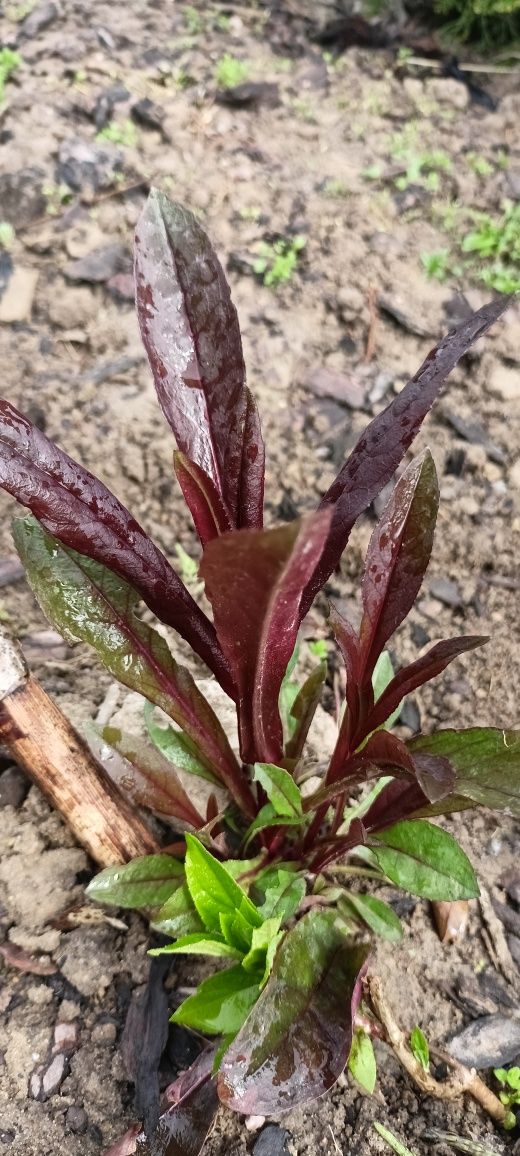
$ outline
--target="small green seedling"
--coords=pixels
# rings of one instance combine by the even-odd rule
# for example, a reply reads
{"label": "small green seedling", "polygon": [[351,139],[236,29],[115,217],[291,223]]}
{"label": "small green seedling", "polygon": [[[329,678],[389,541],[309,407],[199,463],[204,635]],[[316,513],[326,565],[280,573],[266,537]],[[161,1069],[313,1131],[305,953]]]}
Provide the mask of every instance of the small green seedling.
{"label": "small green seedling", "polygon": [[0,249],[6,250],[10,249],[14,240],[15,234],[13,227],[8,221],[0,221]]}
{"label": "small green seedling", "polygon": [[520,1105],[520,1067],[513,1067],[509,1069],[494,1069],[494,1076],[502,1086],[499,1096],[502,1103],[506,1106],[512,1108]]}
{"label": "small green seedling", "polygon": [[215,77],[217,84],[220,88],[227,89],[233,88],[242,83],[248,78],[250,69],[249,63],[238,59],[227,53],[217,63],[215,73]]}
{"label": "small green seedling", "polygon": [[363,1029],[359,1029],[354,1032],[351,1050],[348,1063],[348,1068],[352,1076],[363,1089],[371,1095],[374,1091],[377,1077],[376,1059],[371,1038]]}
{"label": "small green seedling", "polygon": [[102,129],[98,132],[96,140],[107,141],[122,147],[134,147],[138,144],[139,135],[138,131],[133,121],[129,117],[125,120],[120,122],[116,121],[111,121]]}
{"label": "small green seedling", "polygon": [[417,1156],[413,1152],[398,1139],[393,1133],[378,1122],[374,1122],[374,1128],[375,1130],[389,1146],[397,1156]]}
{"label": "small green seedling", "polygon": [[259,255],[253,265],[253,269],[256,274],[262,276],[265,285],[276,289],[282,284],[290,281],[296,269],[300,255],[306,244],[305,236],[298,235],[293,238],[282,238],[272,244],[263,242],[259,248]]}
{"label": "small green seedling", "polygon": [[19,67],[22,62],[21,54],[7,47],[0,49],[0,106],[5,101],[5,84]]}

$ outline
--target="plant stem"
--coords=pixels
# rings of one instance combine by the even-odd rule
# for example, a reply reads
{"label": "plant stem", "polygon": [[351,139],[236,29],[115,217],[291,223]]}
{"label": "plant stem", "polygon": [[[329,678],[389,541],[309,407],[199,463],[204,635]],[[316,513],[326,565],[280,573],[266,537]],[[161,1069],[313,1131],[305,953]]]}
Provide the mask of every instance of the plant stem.
{"label": "plant stem", "polygon": [[362,877],[377,880],[381,882],[385,882],[385,878],[380,871],[370,868],[358,867],[338,864],[324,869],[323,874],[327,875],[329,874],[333,876],[339,874],[357,877]]}
{"label": "plant stem", "polygon": [[420,1089],[426,1094],[445,1100],[453,1100],[465,1093],[470,1094],[493,1119],[507,1129],[513,1128],[517,1122],[513,1113],[502,1104],[498,1098],[479,1077],[474,1069],[469,1069],[448,1055],[442,1056],[454,1071],[445,1082],[439,1082],[425,1070],[410,1050],[406,1037],[398,1025],[383,993],[381,981],[376,975],[367,976],[366,985],[374,1012],[384,1029],[387,1042],[402,1065]]}

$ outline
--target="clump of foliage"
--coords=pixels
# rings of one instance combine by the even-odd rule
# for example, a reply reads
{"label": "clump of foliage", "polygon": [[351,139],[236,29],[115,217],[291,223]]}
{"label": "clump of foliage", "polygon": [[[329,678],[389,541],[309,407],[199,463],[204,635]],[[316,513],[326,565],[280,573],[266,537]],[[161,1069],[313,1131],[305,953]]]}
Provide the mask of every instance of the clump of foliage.
{"label": "clump of foliage", "polygon": [[[451,370],[503,311],[508,300],[491,302],[442,339],[398,396],[370,423],[315,512],[283,525],[264,527],[264,447],[256,404],[246,385],[239,326],[222,267],[196,217],[154,189],[137,226],[135,253],[137,311],[160,404],[175,436],[174,470],[202,545],[199,572],[213,615],[209,618],[162,552],[112,493],[5,400],[0,402],[0,484],[32,512],[14,523],[14,540],[35,593],[53,625],[71,642],[88,642],[115,679],[145,697],[149,742],[108,725],[93,740],[100,762],[133,800],[173,824],[178,834],[162,853],[102,872],[90,885],[89,894],[101,901],[151,910],[153,926],[172,941],[166,952],[208,955],[225,964],[174,1010],[174,1020],[215,1039],[176,1085],[153,1138],[153,1153],[188,1150],[200,1151],[220,1101],[239,1113],[276,1114],[325,1092],[347,1066],[370,1091],[376,1076],[369,1040],[356,1020],[372,934],[397,942],[403,930],[392,906],[372,890],[388,883],[429,899],[457,900],[478,895],[476,873],[452,835],[432,819],[481,804],[520,815],[520,732],[489,728],[446,729],[405,742],[390,731],[405,697],[487,639],[471,636],[441,641],[394,673],[385,646],[414,605],[430,557],[439,499],[435,464],[427,449],[407,464],[371,537],[360,591],[361,623],[358,630],[331,605],[329,622],[346,672],[346,691],[333,751],[321,751],[318,766],[308,756],[306,742],[327,675],[323,646],[315,649],[316,665],[303,679],[298,677],[297,644],[300,624],[343,556],[353,525],[393,477]],[[235,705],[239,734],[237,750],[192,674],[176,661],[162,633],[137,612],[140,603],[185,639]],[[207,802],[195,802],[189,776],[206,779]],[[426,1060],[425,1039],[416,1031],[414,1041]],[[150,1153],[148,1141],[141,1136],[137,1151]]]}
{"label": "clump of foliage", "polygon": [[508,1069],[494,1069],[494,1075],[501,1086],[499,1096],[502,1103],[507,1107],[512,1108],[520,1106],[520,1067],[512,1067]]}
{"label": "clump of foliage", "polygon": [[138,129],[134,123],[129,117],[122,121],[111,121],[97,133],[97,139],[107,141],[123,147],[135,147],[138,141],[139,137]]}
{"label": "clump of foliage", "polygon": [[218,61],[215,72],[215,78],[217,83],[220,88],[225,89],[233,88],[246,81],[249,75],[250,69],[249,63],[225,53],[222,58]]}
{"label": "clump of foliage", "polygon": [[422,254],[421,259],[427,275],[442,281],[450,277],[467,277],[503,293],[520,292],[520,204],[505,200],[500,217],[474,210],[459,210],[452,225],[452,243],[450,248],[444,248],[436,252]]}
{"label": "clump of foliage", "polygon": [[0,105],[4,104],[5,96],[5,84],[21,65],[22,59],[18,52],[7,47],[0,48]]}
{"label": "clump of foliage", "polygon": [[291,238],[280,238],[273,243],[262,242],[259,246],[258,254],[253,264],[253,272],[262,277],[264,284],[275,289],[286,282],[290,281],[297,267],[300,256],[306,245],[306,237],[301,234]]}
{"label": "clump of foliage", "polygon": [[464,42],[470,41],[488,51],[502,47],[509,48],[520,36],[520,0],[435,0],[434,7],[439,16],[449,18],[442,26],[444,38]]}

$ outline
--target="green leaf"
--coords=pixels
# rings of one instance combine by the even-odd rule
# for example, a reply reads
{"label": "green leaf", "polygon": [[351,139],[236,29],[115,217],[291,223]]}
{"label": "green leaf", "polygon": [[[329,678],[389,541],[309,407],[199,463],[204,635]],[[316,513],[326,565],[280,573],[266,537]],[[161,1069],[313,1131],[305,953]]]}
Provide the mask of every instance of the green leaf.
{"label": "green leaf", "polygon": [[365,967],[367,946],[352,944],[337,927],[334,913],[315,910],[304,916],[284,937],[277,950],[271,975],[243,1027],[223,1059],[218,1078],[219,1097],[224,1104],[244,1114],[276,1115],[305,1100],[313,1099],[333,1085],[346,1065],[352,1042],[352,1027],[361,992],[361,975]]}
{"label": "green leaf", "polygon": [[353,912],[375,933],[392,942],[397,942],[402,938],[403,930],[401,922],[391,907],[382,900],[370,895],[349,892],[338,902],[338,908],[342,914],[344,909],[347,915],[351,917]]}
{"label": "green leaf", "polygon": [[259,782],[264,789],[270,802],[278,815],[292,819],[302,817],[302,803],[300,791],[293,778],[286,770],[272,764],[256,763],[254,767],[253,777],[255,781]]}
{"label": "green leaf", "polygon": [[96,901],[121,907],[136,908],[161,906],[184,881],[184,868],[182,863],[165,853],[137,858],[125,865],[118,865],[104,869],[93,879],[86,889],[86,894]]}
{"label": "green leaf", "polygon": [[252,940],[251,924],[239,910],[231,912],[221,912],[219,917],[222,934],[226,942],[233,947],[237,948],[242,955],[247,954],[250,948]]}
{"label": "green leaf", "polygon": [[246,971],[258,971],[265,967],[267,951],[275,940],[276,946],[284,933],[280,933],[280,925],[281,921],[280,917],[266,919],[262,925],[254,930],[251,942],[251,949],[242,961],[242,965]]}
{"label": "green leaf", "polygon": [[421,1065],[425,1071],[429,1071],[429,1063],[430,1055],[428,1042],[424,1034],[419,1026],[415,1026],[412,1031],[410,1037],[410,1048],[415,1058]]}
{"label": "green leaf", "polygon": [[266,885],[262,879],[258,882],[264,893],[264,901],[258,910],[264,919],[276,916],[280,917],[282,923],[284,923],[295,914],[306,892],[305,880],[302,875],[279,868],[272,873]]}
{"label": "green leaf", "polygon": [[289,741],[294,732],[297,725],[297,720],[291,715],[292,707],[298,694],[299,688],[298,683],[292,679],[292,675],[296,666],[299,655],[299,646],[296,645],[291,658],[288,664],[287,669],[280,688],[279,699],[279,710],[282,721],[285,741]]}
{"label": "green leaf", "polygon": [[360,1086],[370,1095],[374,1092],[377,1076],[377,1070],[375,1054],[370,1036],[363,1029],[357,1029],[354,1034],[348,1064],[349,1071]]}
{"label": "green leaf", "polygon": [[260,991],[258,978],[244,970],[241,965],[237,965],[211,976],[200,984],[195,994],[189,997],[179,1006],[171,1017],[172,1021],[211,1035],[234,1034],[239,1030],[256,1000]]}
{"label": "green leaf", "polygon": [[13,536],[32,588],[46,615],[68,642],[82,641],[93,647],[101,661],[116,679],[163,709],[189,736],[210,771],[214,771],[224,783],[235,778],[239,767],[219,721],[188,670],[176,663],[165,641],[160,634],[135,615],[140,598],[131,586],[105,566],[64,546],[31,517],[14,521]]}
{"label": "green leaf", "polygon": [[214,784],[219,782],[218,778],[212,774],[197,754],[196,747],[184,733],[169,726],[163,726],[156,722],[154,716],[154,706],[151,702],[145,701],[144,706],[144,717],[148,733],[154,745],[166,759],[178,769],[205,779]]}
{"label": "green leaf", "polygon": [[220,917],[221,913],[234,914],[238,911],[250,925],[252,929],[261,925],[262,920],[257,910],[244,891],[226,870],[203,846],[194,836],[186,834],[187,850],[185,860],[186,879],[195,907],[208,930],[219,933],[221,929]]}
{"label": "green leaf", "polygon": [[203,931],[204,927],[193,903],[187,884],[183,883],[166,901],[157,914],[152,924],[153,928],[166,936],[170,935],[174,938]]}
{"label": "green leaf", "polygon": [[149,955],[157,955],[178,953],[183,954],[191,954],[241,959],[241,954],[238,950],[221,940],[210,938],[203,933],[196,933],[183,936],[174,943],[150,950]]}
{"label": "green leaf", "polygon": [[298,825],[303,822],[303,816],[296,816],[292,818],[288,816],[282,816],[278,815],[272,803],[267,803],[261,808],[256,817],[245,833],[244,838],[244,847],[248,846],[254,836],[262,830],[274,826],[285,826]]}
{"label": "green leaf", "polygon": [[[504,730],[492,728],[471,728],[466,730],[442,730],[429,736],[421,736],[407,744],[412,754],[426,754],[439,755],[448,758],[456,773],[454,795],[497,810],[502,810],[520,818],[520,730]],[[450,796],[443,803],[449,803]]]}
{"label": "green leaf", "polygon": [[[374,702],[378,701],[394,677],[394,670],[389,652],[385,650],[380,654],[375,666],[372,676],[372,685],[374,693]],[[383,729],[390,730],[399,716],[401,709],[401,702],[397,707],[384,722]]]}
{"label": "green leaf", "polygon": [[479,893],[478,883],[473,869],[467,857],[453,837],[443,830],[425,820],[421,819],[401,822],[372,837],[371,848],[381,869],[392,882],[415,895],[434,900],[452,900],[477,897]]}

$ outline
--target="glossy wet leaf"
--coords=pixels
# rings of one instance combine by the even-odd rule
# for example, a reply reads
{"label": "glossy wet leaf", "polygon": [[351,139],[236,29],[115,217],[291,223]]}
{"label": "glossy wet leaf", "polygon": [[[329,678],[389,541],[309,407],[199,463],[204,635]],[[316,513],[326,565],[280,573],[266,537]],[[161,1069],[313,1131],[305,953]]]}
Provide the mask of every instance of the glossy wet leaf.
{"label": "glossy wet leaf", "polygon": [[150,950],[149,954],[153,956],[168,954],[178,954],[199,955],[215,957],[241,959],[241,953],[223,940],[213,938],[204,933],[193,933],[179,937],[174,943]]}
{"label": "glossy wet leaf", "polygon": [[254,765],[253,777],[263,788],[277,815],[291,819],[297,819],[302,816],[302,801],[300,791],[293,778],[286,770],[273,764],[258,763]]}
{"label": "glossy wet leaf", "polygon": [[388,504],[372,535],[366,557],[362,586],[363,617],[360,629],[361,658],[365,676],[371,676],[378,657],[387,641],[406,617],[414,602],[421,585],[431,552],[439,499],[438,482],[434,463],[429,450],[413,461],[398,481]]}
{"label": "glossy wet leaf", "polygon": [[194,836],[186,835],[187,848],[185,860],[186,880],[196,909],[208,930],[219,933],[221,929],[220,914],[240,912],[252,929],[260,925],[262,921],[257,910],[245,892],[226,870],[203,846]]}
{"label": "glossy wet leaf", "polygon": [[370,722],[374,729],[386,722],[389,726],[389,717],[394,711],[397,715],[400,705],[404,697],[443,671],[451,661],[462,654],[483,645],[489,639],[485,636],[465,636],[443,641],[434,645],[429,651],[414,662],[398,671],[376,702],[370,717]]}
{"label": "glossy wet leaf", "polygon": [[326,546],[316,570],[308,584],[302,604],[302,615],[308,610],[315,596],[338,564],[348,541],[353,526],[361,514],[390,480],[413,440],[452,370],[469,349],[509,307],[511,297],[500,297],[484,306],[444,337],[428,355],[416,374],[385,410],[378,414],[364,431],[346,462],[322,500],[321,506],[332,506],[334,512]]}
{"label": "glossy wet leaf", "polygon": [[353,1021],[360,997],[360,983],[366,961],[366,948],[348,941],[336,927],[332,912],[312,911],[301,919],[282,941],[276,955],[270,978],[243,1027],[223,1058],[218,1078],[219,1097],[226,1105],[244,1114],[277,1114],[320,1095],[333,1085],[345,1067],[351,1046]]}
{"label": "glossy wet leaf", "polygon": [[231,529],[232,523],[219,491],[211,478],[184,454],[177,451],[174,455],[174,465],[175,473],[187,505],[190,510],[197,533],[203,547],[214,537]]}
{"label": "glossy wet leaf", "polygon": [[193,903],[187,884],[183,882],[181,886],[171,895],[165,901],[153,920],[153,927],[163,935],[175,938],[190,934],[198,933],[204,931],[204,926]]}
{"label": "glossy wet leaf", "polygon": [[416,1059],[421,1065],[426,1072],[429,1068],[429,1047],[427,1039],[419,1026],[415,1026],[410,1035],[410,1047],[413,1054]]}
{"label": "glossy wet leaf", "polygon": [[281,917],[277,916],[265,920],[260,927],[254,930],[249,951],[242,961],[242,965],[246,971],[263,972],[266,979],[266,965],[269,957],[267,975],[270,969],[276,949],[284,933],[280,931]]}
{"label": "glossy wet leaf", "polygon": [[136,1156],[199,1156],[211,1128],[218,1109],[218,1100],[215,1081],[207,1075],[188,1090],[184,1096],[161,1115],[156,1131],[149,1140],[141,1133],[137,1139]]}
{"label": "glossy wet leaf", "polygon": [[274,916],[280,916],[283,924],[295,914],[306,892],[306,885],[303,876],[279,867],[270,874],[269,879],[259,881],[263,894],[263,901],[258,910],[264,919]]}
{"label": "glossy wet leaf", "polygon": [[259,977],[243,969],[238,963],[232,967],[211,976],[199,985],[195,994],[187,998],[176,1010],[171,1018],[172,1022],[179,1023],[209,1035],[234,1034],[240,1029],[259,994]]}
{"label": "glossy wet leaf", "polygon": [[381,899],[371,895],[349,892],[338,902],[338,908],[342,914],[352,915],[352,913],[364,922],[374,933],[391,942],[397,942],[403,937],[403,928],[400,920],[391,907]]}
{"label": "glossy wet leaf", "polygon": [[280,689],[297,639],[302,591],[320,556],[330,520],[330,512],[326,511],[274,529],[223,535],[207,544],[200,570],[212,606],[217,631],[239,693],[239,714],[241,753],[245,762],[263,761],[278,764],[283,760],[283,729],[279,711]]}
{"label": "glossy wet leaf", "polygon": [[370,1095],[374,1092],[377,1078],[377,1068],[373,1045],[369,1035],[361,1029],[354,1032],[348,1066],[350,1073],[361,1087]]}
{"label": "glossy wet leaf", "polygon": [[442,730],[430,736],[420,736],[409,743],[409,748],[414,756],[427,754],[447,758],[455,772],[454,795],[467,798],[473,802],[520,817],[520,731],[476,727],[465,730]]}
{"label": "glossy wet leaf", "polygon": [[221,495],[234,525],[248,500],[241,501],[244,477],[262,455],[258,429],[252,432],[239,325],[224,273],[208,238],[194,215],[156,189],[152,189],[136,229],[135,249],[136,301],[141,334],[149,359],[160,403],[175,436],[178,448],[208,475]]}
{"label": "glossy wet leaf", "polygon": [[122,732],[117,727],[107,726],[99,733],[92,727],[88,728],[87,737],[91,749],[110,777],[127,796],[138,806],[147,807],[156,814],[175,818],[196,828],[204,827],[204,820],[187,795],[173,766],[144,740]]}
{"label": "glossy wet leaf", "polygon": [[133,908],[148,907],[160,907],[184,881],[184,865],[170,855],[158,854],[135,859],[127,864],[108,867],[95,876],[86,889],[86,893],[91,899],[116,906]]}
{"label": "glossy wet leaf", "polygon": [[477,897],[480,892],[474,871],[467,857],[453,837],[440,828],[423,819],[399,823],[381,833],[370,844],[379,867],[392,882],[411,893],[425,898],[446,900]]}
{"label": "glossy wet leaf", "polygon": [[212,772],[231,786],[240,781],[239,769],[221,725],[188,670],[176,663],[163,637],[135,615],[139,596],[123,580],[100,564],[67,548],[45,531],[33,517],[15,521],[13,532],[16,546],[25,567],[30,584],[48,618],[69,642],[83,641],[92,646],[107,669],[123,684],[162,708],[187,734]]}
{"label": "glossy wet leaf", "polygon": [[229,693],[233,693],[229,675],[212,625],[198,606],[164,556],[129,512],[100,481],[66,454],[8,402],[0,399],[0,485],[31,511],[45,528],[65,545],[107,567],[135,589],[158,618],[179,632],[207,664]]}
{"label": "glossy wet leaf", "polygon": [[246,831],[244,835],[244,847],[248,848],[252,840],[258,833],[271,827],[280,826],[299,826],[303,821],[303,816],[295,816],[279,815],[272,803],[266,803],[259,811],[255,819]]}

